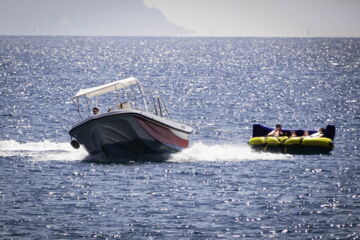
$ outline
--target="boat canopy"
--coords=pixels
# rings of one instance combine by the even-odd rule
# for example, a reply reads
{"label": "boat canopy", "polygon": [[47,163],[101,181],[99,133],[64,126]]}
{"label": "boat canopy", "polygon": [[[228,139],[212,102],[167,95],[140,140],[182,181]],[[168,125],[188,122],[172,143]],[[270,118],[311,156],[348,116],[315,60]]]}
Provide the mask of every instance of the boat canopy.
{"label": "boat canopy", "polygon": [[83,96],[90,99],[90,98],[104,94],[134,85],[139,85],[142,92],[143,92],[141,84],[137,79],[133,77],[131,77],[124,79],[120,80],[110,83],[105,84],[95,87],[84,89],[80,89],[73,98],[73,99],[82,97]]}

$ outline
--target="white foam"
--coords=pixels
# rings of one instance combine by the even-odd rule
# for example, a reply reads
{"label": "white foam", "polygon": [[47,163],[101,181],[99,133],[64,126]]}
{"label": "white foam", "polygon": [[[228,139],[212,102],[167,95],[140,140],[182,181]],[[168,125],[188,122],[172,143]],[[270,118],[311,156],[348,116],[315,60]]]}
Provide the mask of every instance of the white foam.
{"label": "white foam", "polygon": [[[207,144],[200,142],[196,142],[190,147],[180,152],[171,155],[169,161],[174,162],[184,162],[207,161],[239,161],[262,160],[286,160],[291,159],[291,155],[260,152],[253,151],[249,146],[232,144]],[[0,157],[11,157],[16,156],[23,157],[27,157],[34,161],[70,161],[83,160],[87,157],[89,157],[87,153],[83,148],[75,149],[72,148],[69,142],[59,143],[46,140],[41,142],[34,142],[20,143],[14,140],[4,140],[0,142]]]}
{"label": "white foam", "polygon": [[34,142],[20,143],[14,140],[4,140],[0,142],[0,157],[10,157],[14,156],[27,157],[35,161],[49,161],[53,160],[58,161],[71,161],[80,160],[84,159],[87,155],[86,151],[83,148],[75,149],[72,148],[69,142],[61,143],[52,142],[47,140],[40,142]]}
{"label": "white foam", "polygon": [[291,155],[284,154],[280,154],[261,152],[257,152],[253,151],[250,147],[245,145],[227,144],[215,144],[211,145],[200,142],[197,142],[190,147],[180,152],[171,155],[170,161],[178,162],[191,161],[189,162],[196,161],[239,161],[262,160],[286,160],[291,159]]}

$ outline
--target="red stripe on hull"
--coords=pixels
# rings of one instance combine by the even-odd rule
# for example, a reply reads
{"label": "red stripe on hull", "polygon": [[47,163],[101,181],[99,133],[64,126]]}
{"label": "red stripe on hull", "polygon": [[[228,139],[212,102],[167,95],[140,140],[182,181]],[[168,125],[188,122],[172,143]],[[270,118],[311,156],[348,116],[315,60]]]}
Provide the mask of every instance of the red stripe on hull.
{"label": "red stripe on hull", "polygon": [[160,142],[164,144],[171,145],[184,148],[188,147],[189,141],[185,139],[181,138],[176,135],[169,129],[151,122],[136,117],[136,119],[141,126],[145,129],[147,133]]}

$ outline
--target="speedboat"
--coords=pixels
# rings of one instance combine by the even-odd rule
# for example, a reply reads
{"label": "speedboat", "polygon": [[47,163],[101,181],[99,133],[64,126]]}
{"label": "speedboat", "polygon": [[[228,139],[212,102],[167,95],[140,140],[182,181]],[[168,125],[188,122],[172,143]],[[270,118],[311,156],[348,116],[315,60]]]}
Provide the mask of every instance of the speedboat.
{"label": "speedboat", "polygon": [[[87,152],[93,156],[101,154],[107,158],[122,161],[145,161],[154,156],[166,158],[170,154],[181,150],[189,146],[189,137],[192,131],[191,127],[181,123],[171,120],[169,113],[165,105],[160,96],[153,96],[152,107],[150,108],[142,85],[140,81],[133,77],[132,77],[93,87],[79,90],[72,99],[79,114],[82,120],[74,125],[69,132],[71,139],[71,145],[75,148],[84,147]],[[99,103],[101,97],[110,106],[107,111],[102,113]],[[91,112],[91,106],[95,106],[100,112],[95,115]],[[115,100],[109,99],[109,94],[115,95]],[[87,112],[87,116],[83,117],[83,112]]]}
{"label": "speedboat", "polygon": [[[284,134],[284,136],[274,137],[268,136],[266,135],[274,129],[258,124],[253,124],[253,133],[248,143],[254,150],[273,152],[277,152],[295,154],[324,154],[328,153],[333,150],[334,146],[333,141],[335,137],[335,126],[331,125],[327,125],[324,131],[323,136],[319,137],[312,137],[311,135],[318,131],[312,130],[287,130],[285,129],[281,130]],[[291,132],[293,132],[295,136],[290,135]],[[309,136],[304,136],[306,132]]]}

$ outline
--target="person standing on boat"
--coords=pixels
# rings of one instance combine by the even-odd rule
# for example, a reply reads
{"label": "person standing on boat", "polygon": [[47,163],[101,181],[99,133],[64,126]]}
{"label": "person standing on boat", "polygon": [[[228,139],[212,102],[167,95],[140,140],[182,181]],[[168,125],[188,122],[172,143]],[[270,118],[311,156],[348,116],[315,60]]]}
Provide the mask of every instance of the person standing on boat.
{"label": "person standing on boat", "polygon": [[95,107],[92,109],[93,115],[97,115],[99,113],[99,109],[96,107]]}
{"label": "person standing on boat", "polygon": [[282,128],[281,124],[277,124],[275,127],[275,129],[271,131],[271,132],[267,134],[267,136],[271,136],[276,137],[282,136],[285,134],[282,132]]}

